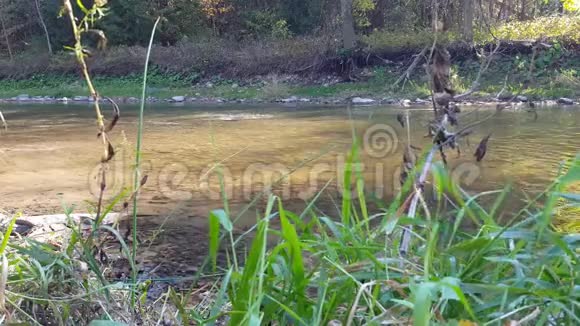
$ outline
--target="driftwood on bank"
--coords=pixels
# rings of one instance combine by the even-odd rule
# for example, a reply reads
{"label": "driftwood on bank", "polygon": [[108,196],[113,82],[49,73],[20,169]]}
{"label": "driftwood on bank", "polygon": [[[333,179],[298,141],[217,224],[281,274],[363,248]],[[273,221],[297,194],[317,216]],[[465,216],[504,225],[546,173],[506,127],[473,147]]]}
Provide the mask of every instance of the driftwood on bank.
{"label": "driftwood on bank", "polygon": [[[17,218],[12,234],[14,236],[27,237],[42,242],[49,242],[55,239],[61,239],[69,235],[71,230],[69,227],[71,223],[75,225],[82,225],[84,229],[88,229],[92,226],[90,220],[94,220],[95,215],[86,213],[88,214],[72,214],[68,215],[64,214],[29,216],[22,216]],[[121,221],[124,215],[117,213],[110,213],[103,219],[102,224],[107,225],[114,225]],[[4,228],[11,221],[12,217],[0,214],[0,223],[3,226],[1,231],[5,232]]]}

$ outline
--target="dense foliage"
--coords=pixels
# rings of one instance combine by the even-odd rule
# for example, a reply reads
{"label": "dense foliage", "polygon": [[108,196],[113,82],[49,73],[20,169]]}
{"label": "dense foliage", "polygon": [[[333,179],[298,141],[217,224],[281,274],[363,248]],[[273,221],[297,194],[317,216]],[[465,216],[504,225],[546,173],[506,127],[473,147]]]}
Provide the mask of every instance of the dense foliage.
{"label": "dense foliage", "polygon": [[[171,45],[189,39],[201,37],[218,37],[234,41],[274,38],[283,39],[294,35],[299,36],[315,34],[337,34],[340,30],[341,1],[321,0],[276,0],[272,1],[254,0],[126,0],[122,1],[110,1],[107,16],[96,26],[106,32],[113,45],[142,45],[146,43],[146,30],[150,30],[155,19],[160,16],[162,21],[158,42],[163,45]],[[509,0],[497,1],[485,0],[474,3],[464,0],[411,1],[391,0],[351,0],[344,3],[352,6],[353,24],[359,35],[372,33],[379,30],[390,32],[396,31],[419,32],[429,30],[432,25],[435,5],[438,10],[438,19],[445,30],[461,34],[464,38],[471,39],[474,31],[480,31],[498,23],[524,21],[535,18],[576,11],[579,7],[578,0]],[[33,48],[47,49],[47,37],[53,49],[58,51],[71,41],[66,20],[59,17],[60,0],[11,1],[0,0],[0,55],[7,55],[11,52]],[[82,0],[89,8],[91,0]]]}

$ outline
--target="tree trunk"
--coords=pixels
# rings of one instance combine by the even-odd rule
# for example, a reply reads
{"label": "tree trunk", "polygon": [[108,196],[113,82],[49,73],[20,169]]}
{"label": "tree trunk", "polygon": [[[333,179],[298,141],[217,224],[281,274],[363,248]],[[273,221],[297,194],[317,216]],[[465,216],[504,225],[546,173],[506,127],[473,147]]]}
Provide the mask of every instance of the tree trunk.
{"label": "tree trunk", "polygon": [[520,16],[519,19],[522,20],[526,20],[527,18],[527,1],[525,0],[521,0]]}
{"label": "tree trunk", "polygon": [[6,29],[3,17],[0,10],[0,22],[6,43],[10,59],[10,61],[13,61],[13,55],[11,47],[10,42]]}
{"label": "tree trunk", "polygon": [[513,7],[513,1],[511,0],[506,0],[507,3],[506,8],[506,15],[508,20],[510,20],[514,8]]}
{"label": "tree trunk", "polygon": [[497,15],[497,20],[498,22],[503,20],[507,20],[504,13],[505,11],[507,0],[503,0],[499,9],[498,16]]}
{"label": "tree trunk", "polygon": [[353,9],[353,0],[341,0],[341,8],[343,40],[343,47],[346,49],[353,49],[356,44],[356,38],[354,26]]}
{"label": "tree trunk", "polygon": [[471,43],[473,40],[473,30],[474,8],[474,0],[463,0],[463,13],[462,30],[462,34],[464,41]]}
{"label": "tree trunk", "polygon": [[39,0],[35,0],[35,3],[37,12],[39,19],[39,21],[45,33],[46,38],[47,42],[48,50],[49,54],[53,54],[52,49],[50,38],[47,27],[42,16]]}

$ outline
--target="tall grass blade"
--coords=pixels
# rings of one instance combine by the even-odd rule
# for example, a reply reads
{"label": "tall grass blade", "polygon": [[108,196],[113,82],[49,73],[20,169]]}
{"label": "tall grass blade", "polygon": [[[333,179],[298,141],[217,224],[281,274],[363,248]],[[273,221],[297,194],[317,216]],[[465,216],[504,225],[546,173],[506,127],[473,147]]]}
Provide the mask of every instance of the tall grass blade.
{"label": "tall grass blade", "polygon": [[3,255],[8,244],[9,240],[11,234],[17,219],[17,216],[14,216],[9,223],[4,234],[3,233],[3,238],[1,243],[0,246],[0,255]]}
{"label": "tall grass blade", "polygon": [[430,282],[426,282],[417,285],[417,292],[414,294],[415,298],[413,310],[413,326],[429,326],[430,324],[431,315],[432,293],[434,288],[434,284]]}
{"label": "tall grass blade", "polygon": [[[153,27],[147,52],[144,68],[143,83],[142,87],[141,102],[139,113],[137,136],[135,165],[134,186],[134,191],[137,191],[141,179],[140,175],[141,155],[142,137],[145,101],[147,85],[147,81],[149,61],[154,38],[157,27],[160,21],[160,16],[156,21]],[[132,224],[132,252],[131,259],[134,265],[136,259],[137,245],[137,216],[138,208],[137,203],[138,199],[138,195],[136,192],[133,201]],[[138,271],[135,269],[132,270],[132,282],[135,287],[136,285]],[[135,291],[133,291],[131,297],[132,308],[133,306],[134,308],[136,299],[135,295]]]}
{"label": "tall grass blade", "polygon": [[209,254],[211,259],[213,272],[215,272],[217,268],[217,253],[218,253],[220,238],[219,240],[220,232],[220,223],[218,217],[214,214],[210,212],[209,221]]}
{"label": "tall grass blade", "polygon": [[342,202],[342,223],[346,226],[350,225],[352,200],[351,186],[352,168],[353,161],[354,143],[349,154],[345,163],[343,174],[343,179]]}
{"label": "tall grass blade", "polygon": [[289,247],[290,255],[291,259],[293,275],[297,283],[302,283],[304,276],[304,267],[302,259],[302,255],[300,241],[295,228],[289,221],[282,206],[281,200],[279,198],[279,210],[281,223],[282,233],[283,238],[289,243]]}
{"label": "tall grass blade", "polygon": [[8,244],[9,239],[13,229],[16,222],[17,216],[13,216],[13,217],[9,223],[7,228],[3,236],[2,242],[0,246],[0,255],[2,259],[2,268],[0,276],[0,311],[5,313],[6,309],[5,303],[6,301],[6,287],[8,279],[8,261],[6,257],[5,250]]}
{"label": "tall grass blade", "polygon": [[[227,290],[230,285],[230,281],[233,271],[231,267],[224,277],[220,280],[221,284],[220,289],[217,295],[217,298],[213,304],[210,313],[210,319],[217,317],[224,309],[223,305],[226,301]],[[212,326],[215,325],[215,321],[208,322],[208,326]]]}
{"label": "tall grass blade", "polygon": [[263,294],[260,289],[263,278],[261,267],[265,260],[266,240],[268,225],[268,219],[262,219],[259,223],[257,233],[253,241],[242,275],[232,286],[230,290],[230,300],[232,301],[233,311],[238,312],[229,314],[231,318],[230,325],[240,325],[250,320],[252,313],[251,309],[256,305],[259,310],[259,303]]}
{"label": "tall grass blade", "polygon": [[[212,260],[213,269],[216,270],[217,264],[217,253],[218,253],[220,238],[219,240],[220,231],[220,225],[227,232],[231,235],[233,230],[233,225],[226,211],[222,210],[215,210],[209,213],[209,225],[210,247],[209,245],[210,252],[210,256]],[[232,253],[235,257],[235,253],[233,250],[235,246],[235,242],[232,242]],[[237,270],[237,262],[235,265]]]}

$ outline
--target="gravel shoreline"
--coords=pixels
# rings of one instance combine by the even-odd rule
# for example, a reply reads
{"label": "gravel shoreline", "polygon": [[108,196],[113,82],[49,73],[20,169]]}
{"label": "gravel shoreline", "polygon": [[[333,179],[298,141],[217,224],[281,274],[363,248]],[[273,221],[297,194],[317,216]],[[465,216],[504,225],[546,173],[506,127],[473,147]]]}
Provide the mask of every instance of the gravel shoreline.
{"label": "gravel shoreline", "polygon": [[[263,99],[229,99],[209,97],[196,97],[174,96],[170,98],[164,98],[150,97],[146,98],[146,103],[168,103],[178,105],[183,105],[188,103],[195,104],[264,104],[271,103],[286,104],[296,106],[300,104],[313,105],[338,105],[350,103],[357,106],[398,105],[404,107],[420,105],[431,105],[430,98],[410,100],[411,99],[388,97],[384,98],[370,97],[326,98],[313,98],[292,96],[287,98],[269,100]],[[18,96],[10,98],[0,98],[0,103],[40,103],[53,104],[57,103],[66,104],[71,104],[92,103],[94,98],[85,96],[76,96],[71,98],[63,97],[58,98],[49,96],[31,96],[23,94]],[[524,96],[517,96],[514,100],[513,97],[491,98],[473,98],[461,101],[457,104],[468,105],[492,105],[498,103],[503,103],[512,102],[516,104],[531,102]],[[545,99],[532,102],[538,105],[579,105],[580,99],[559,98],[557,99]],[[114,97],[111,99],[117,103],[137,104],[141,101],[135,97]]]}

